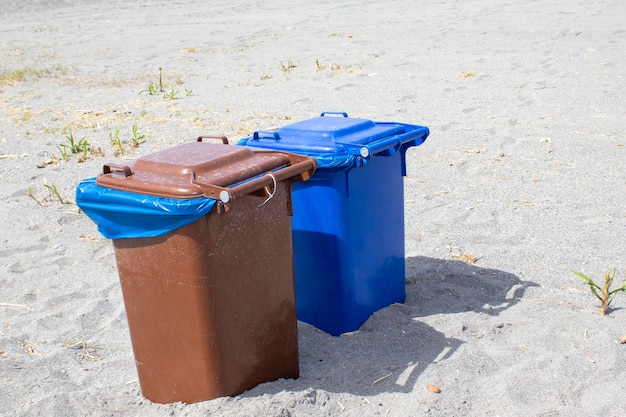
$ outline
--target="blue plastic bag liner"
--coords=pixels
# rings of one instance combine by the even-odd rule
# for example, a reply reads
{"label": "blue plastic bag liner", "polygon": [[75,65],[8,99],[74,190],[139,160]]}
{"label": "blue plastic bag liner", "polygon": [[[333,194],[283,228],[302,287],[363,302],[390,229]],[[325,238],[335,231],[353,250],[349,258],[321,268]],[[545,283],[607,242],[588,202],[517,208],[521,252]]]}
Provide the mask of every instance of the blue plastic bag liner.
{"label": "blue plastic bag liner", "polygon": [[260,192],[271,195],[271,190],[277,182],[289,179],[303,181],[309,178],[315,171],[316,164],[313,158],[275,151],[262,150],[219,144],[204,143],[199,140],[147,155],[125,165],[105,164],[102,172],[94,179],[85,180],[77,187],[76,203],[97,225],[103,235],[111,239],[150,237],[160,236],[193,222],[208,214],[217,202],[218,214],[225,213],[237,198],[250,194]]}
{"label": "blue plastic bag liner", "polygon": [[212,209],[217,200],[208,198],[178,199],[131,193],[114,189],[102,187],[96,184],[96,177],[83,180],[78,186],[76,192],[76,203],[86,215],[98,225],[99,232],[104,236],[111,239],[153,237],[163,235],[193,222],[208,214]]}
{"label": "blue plastic bag liner", "polygon": [[[353,118],[348,117],[347,113],[337,113],[325,112],[318,117],[294,123],[269,132],[257,131],[250,137],[240,140],[238,144],[262,148],[277,149],[315,157],[318,164],[318,169],[335,170],[366,165],[374,155],[385,156],[392,155],[401,150],[405,151],[408,147],[423,144],[429,133],[428,127],[392,122],[375,122],[367,119]],[[404,175],[404,163],[402,169]]]}

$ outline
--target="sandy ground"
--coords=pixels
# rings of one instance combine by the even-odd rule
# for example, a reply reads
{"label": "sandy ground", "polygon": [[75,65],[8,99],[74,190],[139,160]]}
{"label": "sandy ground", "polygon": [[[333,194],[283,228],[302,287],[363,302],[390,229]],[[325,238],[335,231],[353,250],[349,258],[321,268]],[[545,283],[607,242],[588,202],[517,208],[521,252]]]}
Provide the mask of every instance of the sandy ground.
{"label": "sandy ground", "polygon": [[[606,270],[616,268],[620,285],[626,273],[626,137],[625,9],[622,0],[576,1],[317,1],[230,2],[216,6],[190,1],[109,2],[53,0],[33,2],[0,1],[0,211],[3,221],[0,251],[0,415],[111,416],[303,416],[621,416],[626,406],[626,345],[615,342],[626,334],[626,294],[618,294],[607,316],[599,316],[599,303],[572,270],[578,270],[600,281]],[[72,203],[77,182],[100,172],[103,163],[134,158],[193,139],[200,134],[222,133],[233,139],[314,116],[323,111],[346,111],[350,116],[427,125],[432,133],[426,143],[407,152],[406,209],[407,301],[376,312],[357,334],[335,338],[299,322],[301,378],[265,383],[237,397],[192,404],[155,405],[141,396],[111,242],[99,235],[94,224]],[[77,142],[84,138],[93,150],[83,162],[76,153],[61,157],[71,133]],[[146,141],[132,149],[133,125]],[[165,93],[147,91],[158,84],[160,67]],[[116,157],[115,137],[120,139],[126,153]],[[427,384],[440,386],[440,394],[428,392]]]}

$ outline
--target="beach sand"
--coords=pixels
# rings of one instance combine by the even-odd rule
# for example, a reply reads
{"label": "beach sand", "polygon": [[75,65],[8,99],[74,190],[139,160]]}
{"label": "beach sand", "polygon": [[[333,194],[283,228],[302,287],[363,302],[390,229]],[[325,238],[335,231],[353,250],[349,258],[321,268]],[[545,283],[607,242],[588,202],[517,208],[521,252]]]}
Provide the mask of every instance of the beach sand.
{"label": "beach sand", "polygon": [[[626,335],[626,294],[618,294],[606,316],[599,315],[599,303],[573,269],[600,281],[607,270],[617,268],[616,288],[626,275],[626,113],[623,100],[626,95],[626,9],[621,1],[408,1],[233,1],[217,6],[187,0],[124,2],[42,0],[37,2],[0,1],[0,214],[3,220],[0,253],[0,416],[101,416],[621,416],[626,408],[626,345],[616,342]],[[141,396],[112,245],[73,202],[77,183],[100,172],[104,163],[128,160],[192,140],[202,134],[224,134],[234,141],[250,134],[319,115],[322,111],[343,111],[353,117],[427,125],[432,132],[425,144],[408,150],[405,186],[407,301],[376,312],[357,333],[335,338],[299,322],[300,378],[264,383],[240,395],[193,404],[154,404]],[[70,138],[87,140],[93,150],[83,162],[78,154],[61,155]],[[145,141],[132,149],[133,125]],[[116,156],[115,138],[121,139],[125,154]],[[164,91],[149,92],[158,85],[160,72]],[[427,385],[439,386],[441,393],[429,392]]]}

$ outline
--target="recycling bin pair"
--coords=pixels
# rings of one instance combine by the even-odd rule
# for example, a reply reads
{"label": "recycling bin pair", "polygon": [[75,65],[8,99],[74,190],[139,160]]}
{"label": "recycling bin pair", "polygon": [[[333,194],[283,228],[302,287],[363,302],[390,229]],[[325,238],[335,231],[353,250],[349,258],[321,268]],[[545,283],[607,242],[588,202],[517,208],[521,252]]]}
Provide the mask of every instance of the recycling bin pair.
{"label": "recycling bin pair", "polygon": [[85,180],[77,187],[77,204],[113,242],[137,369],[143,395],[154,402],[195,402],[240,393],[258,384],[280,378],[299,377],[296,317],[336,336],[359,328],[373,312],[392,303],[404,301],[404,200],[405,150],[422,143],[429,134],[427,127],[350,118],[344,113],[324,113],[319,117],[298,122],[271,132],[256,132],[235,146],[197,141],[148,155],[126,165],[106,164],[98,177]]}

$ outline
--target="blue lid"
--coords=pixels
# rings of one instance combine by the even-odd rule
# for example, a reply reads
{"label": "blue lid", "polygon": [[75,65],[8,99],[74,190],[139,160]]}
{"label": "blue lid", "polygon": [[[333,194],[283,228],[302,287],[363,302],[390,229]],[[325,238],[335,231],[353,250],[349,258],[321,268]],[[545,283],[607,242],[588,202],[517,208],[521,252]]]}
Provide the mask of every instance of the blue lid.
{"label": "blue lid", "polygon": [[[326,112],[317,117],[294,123],[269,132],[258,131],[251,137],[244,139],[239,143],[249,146],[281,150],[311,156],[318,158],[318,165],[322,160],[341,159],[344,163],[347,157],[350,164],[363,165],[374,155],[389,155],[393,154],[402,148],[419,145],[425,140],[429,133],[428,127],[389,122],[375,122],[367,119],[353,118],[348,117],[347,113],[332,113]],[[318,166],[323,168],[324,164]]]}

